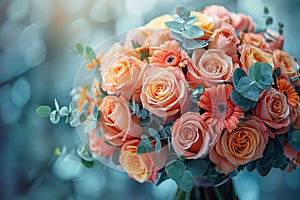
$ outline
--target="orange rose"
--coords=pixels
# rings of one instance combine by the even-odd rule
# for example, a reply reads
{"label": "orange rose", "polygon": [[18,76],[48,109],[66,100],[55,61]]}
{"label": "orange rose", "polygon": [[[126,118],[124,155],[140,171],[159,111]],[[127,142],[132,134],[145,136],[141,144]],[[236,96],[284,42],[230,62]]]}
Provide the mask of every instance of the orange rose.
{"label": "orange rose", "polygon": [[111,95],[104,97],[102,103],[99,107],[100,113],[101,111],[100,118],[100,122],[99,120],[102,135],[107,141],[113,145],[117,146],[121,145],[129,139],[140,136],[142,132],[141,128],[139,125],[139,119],[135,116],[131,114],[129,109],[127,100],[124,97],[110,96]]}
{"label": "orange rose", "polygon": [[267,63],[273,66],[274,64],[273,65],[272,55],[269,54],[256,47],[255,47],[251,45],[245,44],[239,47],[241,47],[241,53],[240,60],[242,64],[242,68],[247,72],[248,72],[248,70],[254,63],[258,62],[262,62]]}
{"label": "orange rose", "polygon": [[184,75],[180,69],[172,67],[165,68],[155,67],[153,66],[146,71],[143,83],[141,95],[141,101],[144,107],[152,113],[160,117],[168,117],[173,116],[184,110],[188,109],[186,104],[188,99],[187,88],[187,83],[185,79]]}
{"label": "orange rose", "polygon": [[101,136],[97,136],[97,129],[95,129],[89,133],[89,144],[90,150],[94,153],[98,155],[107,157],[112,156],[115,151],[116,149],[117,151],[117,147],[110,145],[109,146]]}
{"label": "orange rose", "polygon": [[260,120],[254,117],[252,117],[238,124],[237,128],[231,132],[225,131],[216,145],[209,154],[210,160],[216,164],[216,170],[226,174],[228,174],[234,170],[237,166],[246,164],[249,162],[259,158],[263,156],[263,152],[265,148],[268,141],[268,130]]}
{"label": "orange rose", "polygon": [[114,59],[111,63],[105,70],[102,75],[103,82],[101,86],[108,94],[121,94],[128,99],[131,99],[132,94],[141,87],[142,83],[142,79],[146,68],[145,63],[138,59],[132,56],[126,55],[128,54],[124,54]]}
{"label": "orange rose", "polygon": [[122,147],[121,152],[119,157],[119,161],[121,165],[128,174],[130,178],[132,178],[141,183],[142,183],[146,181],[151,182],[153,183],[157,178],[157,174],[159,169],[163,167],[165,163],[167,155],[163,148],[159,155],[155,152],[149,153],[137,154],[137,147],[139,143],[139,140],[133,140],[126,142]]}
{"label": "orange rose", "polygon": [[220,28],[215,30],[212,36],[212,40],[209,44],[208,48],[211,49],[215,49],[224,50],[226,54],[232,57],[234,62],[238,62],[237,45],[240,42],[236,35],[234,28],[229,24],[225,23],[223,23]]}
{"label": "orange rose", "polygon": [[294,115],[288,103],[286,96],[275,89],[271,88],[263,91],[260,96],[259,100],[253,110],[255,116],[259,117],[266,125],[271,131],[270,134],[271,137],[275,137],[275,134],[282,134],[287,132],[290,126],[293,121]]}
{"label": "orange rose", "polygon": [[196,87],[199,83],[207,87],[213,85],[222,84],[223,82],[230,81],[234,70],[239,64],[233,64],[231,57],[225,54],[223,50],[214,49],[210,49],[206,51],[202,50],[194,51],[193,58],[193,65],[188,65],[186,78],[192,87]]}
{"label": "orange rose", "polygon": [[275,67],[280,67],[282,73],[281,74],[286,78],[288,78],[287,75],[292,79],[296,79],[297,77],[296,71],[295,70],[295,66],[296,64],[294,60],[289,54],[290,53],[286,52],[276,49],[278,50],[274,50],[273,55],[273,59]]}
{"label": "orange rose", "polygon": [[201,158],[207,155],[208,153],[215,144],[217,136],[213,131],[211,127],[207,125],[205,121],[201,119],[200,113],[187,112],[175,121],[174,125],[171,127],[172,135],[172,145],[176,153],[182,155],[188,159],[194,159]]}

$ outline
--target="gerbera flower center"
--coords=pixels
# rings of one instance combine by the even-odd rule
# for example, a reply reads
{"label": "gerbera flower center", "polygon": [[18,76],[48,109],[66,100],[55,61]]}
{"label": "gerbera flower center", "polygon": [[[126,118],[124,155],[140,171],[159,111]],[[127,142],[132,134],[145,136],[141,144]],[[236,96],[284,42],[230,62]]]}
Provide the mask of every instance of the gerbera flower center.
{"label": "gerbera flower center", "polygon": [[165,55],[165,59],[164,59],[166,64],[170,66],[178,66],[181,59],[180,55],[175,55],[175,54],[171,52]]}

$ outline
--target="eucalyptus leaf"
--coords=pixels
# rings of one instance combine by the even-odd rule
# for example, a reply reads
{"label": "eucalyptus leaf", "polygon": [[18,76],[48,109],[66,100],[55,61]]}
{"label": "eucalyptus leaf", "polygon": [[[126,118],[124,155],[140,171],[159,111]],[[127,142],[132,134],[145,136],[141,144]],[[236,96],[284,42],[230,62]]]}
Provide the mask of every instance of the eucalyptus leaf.
{"label": "eucalyptus leaf", "polygon": [[51,118],[49,118],[51,123],[56,124],[60,121],[60,118],[59,111],[55,110],[51,112],[50,117]]}
{"label": "eucalyptus leaf", "polygon": [[148,128],[148,133],[149,133],[151,137],[156,138],[158,135],[158,131],[153,128]]}
{"label": "eucalyptus leaf", "polygon": [[241,78],[247,76],[246,72],[240,68],[236,68],[234,71],[233,75],[232,79],[233,77],[233,82],[234,88],[237,88],[238,87],[238,83]]}
{"label": "eucalyptus leaf", "polygon": [[272,72],[273,69],[271,65],[267,63],[263,63],[257,62],[250,67],[248,72],[249,76],[250,79],[256,82],[255,85],[258,87],[263,90],[271,87],[273,81]]}
{"label": "eucalyptus leaf", "polygon": [[180,34],[182,33],[171,31],[170,30],[170,34],[172,38],[180,42],[183,42],[184,41],[184,37]]}
{"label": "eucalyptus leaf", "polygon": [[298,131],[295,131],[291,134],[289,136],[288,142],[293,149],[298,152],[300,152],[300,130],[296,130]]}
{"label": "eucalyptus leaf", "polygon": [[165,22],[165,25],[172,31],[177,33],[181,33],[183,29],[183,25],[181,23],[174,21],[167,21],[169,22]]}
{"label": "eucalyptus leaf", "polygon": [[204,36],[204,31],[200,28],[196,26],[192,25],[188,26],[187,25],[183,31],[182,30],[182,35],[184,38],[191,39],[199,38],[203,36]]}
{"label": "eucalyptus leaf", "polygon": [[79,121],[82,123],[85,122],[85,121],[87,118],[86,114],[83,112],[82,112],[79,117]]}
{"label": "eucalyptus leaf", "polygon": [[152,118],[150,116],[149,118],[143,119],[140,121],[140,126],[143,127],[149,126],[152,122]]}
{"label": "eucalyptus leaf", "polygon": [[185,170],[182,175],[181,180],[178,184],[179,188],[184,191],[186,192],[190,192],[194,186],[194,178],[192,174],[189,170]]}
{"label": "eucalyptus leaf", "polygon": [[81,55],[83,55],[84,51],[84,49],[82,45],[77,41],[76,40],[75,44],[77,52]]}
{"label": "eucalyptus leaf", "polygon": [[87,46],[85,48],[86,54],[91,62],[92,61],[97,58],[96,57],[96,56],[94,51],[91,47]]}
{"label": "eucalyptus leaf", "polygon": [[46,105],[41,105],[43,106],[38,106],[40,107],[36,108],[36,113],[41,117],[49,117],[51,112],[51,108],[50,107]]}
{"label": "eucalyptus leaf", "polygon": [[159,138],[157,138],[156,141],[155,147],[155,151],[159,154],[161,150],[161,143]]}
{"label": "eucalyptus leaf", "polygon": [[185,22],[185,20],[177,15],[174,15],[173,17],[174,21],[178,22],[179,23],[184,24]]}
{"label": "eucalyptus leaf", "polygon": [[55,107],[58,112],[60,109],[59,105],[56,99],[54,99]]}
{"label": "eucalyptus leaf", "polygon": [[183,47],[187,50],[193,50],[202,48],[208,45],[208,42],[207,41],[199,40],[185,39],[183,45]]}
{"label": "eucalyptus leaf", "polygon": [[166,167],[166,172],[168,176],[169,177],[178,183],[179,182],[181,181],[181,178],[183,174],[183,170],[179,167],[174,165],[169,165],[171,166]]}
{"label": "eucalyptus leaf", "polygon": [[197,21],[197,17],[195,16],[190,16],[192,17],[188,17],[185,21],[185,24],[188,25],[190,25],[196,22]]}
{"label": "eucalyptus leaf", "polygon": [[203,176],[208,169],[209,165],[208,164],[205,160],[201,159],[186,159],[184,163],[187,167],[190,172],[194,175],[192,176]]}
{"label": "eucalyptus leaf", "polygon": [[62,116],[67,116],[69,114],[68,107],[67,106],[63,106],[59,111],[59,114]]}
{"label": "eucalyptus leaf", "polygon": [[252,100],[246,98],[238,92],[235,90],[233,90],[230,95],[230,97],[234,103],[240,107],[245,111],[247,111],[251,108],[256,107],[254,106],[258,103],[256,101],[252,101]]}
{"label": "eucalyptus leaf", "polygon": [[189,16],[190,18],[191,12],[190,11],[183,7],[179,7],[178,9],[177,7],[177,12],[178,16],[186,20],[186,18],[187,20]]}

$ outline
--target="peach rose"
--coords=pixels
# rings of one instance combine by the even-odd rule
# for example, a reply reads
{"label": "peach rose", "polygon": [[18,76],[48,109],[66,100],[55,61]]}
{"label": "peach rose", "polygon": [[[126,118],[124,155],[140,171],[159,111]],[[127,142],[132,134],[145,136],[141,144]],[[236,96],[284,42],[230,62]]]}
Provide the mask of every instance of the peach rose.
{"label": "peach rose", "polygon": [[237,30],[247,32],[252,32],[254,30],[255,24],[252,20],[252,18],[251,17],[241,13],[235,14],[234,12],[231,16],[231,23],[233,27]]}
{"label": "peach rose", "polygon": [[144,27],[151,28],[160,28],[166,30],[168,29],[165,24],[165,22],[169,21],[173,21],[173,17],[170,15],[164,15],[160,16],[151,20],[151,21],[147,23]]}
{"label": "peach rose", "polygon": [[207,125],[205,121],[201,119],[200,113],[187,112],[175,121],[174,125],[171,127],[172,135],[172,145],[176,153],[182,155],[188,159],[194,159],[201,158],[207,155],[216,142],[217,136],[213,131],[211,127]]}
{"label": "peach rose", "polygon": [[274,138],[276,133],[277,134],[282,134],[287,132],[290,126],[293,121],[294,116],[292,110],[291,110],[287,100],[286,96],[275,89],[271,88],[263,91],[260,96],[259,100],[253,110],[255,116],[259,117],[266,125],[271,131],[270,136]]}
{"label": "peach rose", "polygon": [[243,165],[248,163],[263,156],[263,152],[268,142],[268,131],[264,124],[257,118],[252,117],[238,124],[237,128],[231,132],[225,131],[215,146],[211,151],[209,155],[210,160],[216,164],[216,170],[226,174],[228,174],[240,165]]}
{"label": "peach rose", "polygon": [[141,94],[141,101],[144,108],[148,110],[152,113],[160,117],[166,118],[175,115],[184,110],[188,109],[187,104],[188,100],[187,85],[184,74],[182,72],[179,68],[170,67],[166,68],[155,67],[153,66],[146,71],[143,83]]}
{"label": "peach rose", "polygon": [[231,57],[225,54],[223,50],[214,49],[210,49],[206,51],[202,50],[194,51],[192,59],[193,59],[193,65],[188,65],[186,77],[188,81],[192,87],[196,87],[199,83],[207,87],[213,85],[222,84],[223,82],[230,81],[234,70],[239,64],[233,64]]}
{"label": "peach rose", "polygon": [[270,40],[267,43],[269,47],[269,50],[270,48],[272,52],[273,51],[276,49],[282,50],[283,49],[284,41],[284,37],[277,32],[273,31],[274,30],[267,29],[267,33],[265,32],[262,33],[263,37],[267,40]]}
{"label": "peach rose", "polygon": [[115,42],[109,50],[104,54],[100,60],[100,66],[101,70],[102,70],[108,67],[108,66],[111,62],[111,61],[115,59],[122,54],[133,51],[133,49],[132,47],[128,49],[128,47],[126,47],[118,42]]}
{"label": "peach rose", "polygon": [[167,41],[172,40],[172,38],[168,30],[164,30],[159,28],[138,28],[128,32],[126,37],[124,46],[128,48],[128,49],[133,48],[132,45],[132,41],[136,42],[141,45],[152,47],[158,47],[162,44]]}
{"label": "peach rose", "polygon": [[278,50],[274,50],[273,55],[274,66],[277,68],[278,67],[280,67],[281,71],[281,75],[282,75],[286,78],[288,78],[287,75],[292,79],[296,79],[297,77],[297,75],[295,69],[296,62],[294,60],[289,54],[290,53],[286,52],[276,49]]}
{"label": "peach rose", "polygon": [[113,155],[113,154],[117,149],[117,147],[110,145],[109,146],[101,136],[97,136],[97,129],[95,129],[89,133],[89,146],[91,151],[96,154],[102,156],[108,157]]}
{"label": "peach rose", "polygon": [[226,54],[232,57],[234,62],[234,63],[238,62],[238,56],[237,45],[240,41],[239,40],[236,36],[235,30],[234,29],[231,25],[223,22],[220,28],[215,30],[212,36],[212,40],[209,44],[208,48],[211,49],[215,49],[224,50]]}
{"label": "peach rose", "polygon": [[119,97],[111,95],[107,95],[109,96],[104,97],[102,103],[99,107],[100,115],[100,119],[99,123],[103,137],[110,143],[113,145],[118,146],[122,145],[126,141],[135,137],[139,137],[142,133],[142,129],[139,125],[139,119],[135,115],[131,115],[131,113],[128,107],[128,103],[126,99],[121,96]]}
{"label": "peach rose", "polygon": [[158,154],[155,152],[149,153],[137,154],[137,147],[139,143],[139,140],[133,140],[126,142],[122,147],[120,154],[119,159],[120,164],[128,174],[130,178],[132,178],[141,183],[148,181],[153,183],[157,178],[157,174],[159,169],[163,167],[165,165],[166,157],[167,156],[166,151],[162,151]]}
{"label": "peach rose", "polygon": [[249,68],[255,63],[258,62],[262,62],[267,63],[273,66],[274,66],[272,58],[272,55],[265,52],[258,48],[251,45],[245,44],[241,46],[240,45],[241,49],[239,49],[241,52],[240,60],[242,64],[242,66],[241,68],[248,72]]}
{"label": "peach rose", "polygon": [[253,45],[255,47],[262,49],[264,51],[269,52],[269,47],[267,43],[265,41],[264,37],[260,34],[250,32],[248,33],[240,32],[239,36],[240,40],[241,38],[242,44],[246,44]]}
{"label": "peach rose", "polygon": [[231,16],[231,12],[228,11],[224,6],[212,5],[210,6],[206,6],[204,10],[202,11],[204,15],[205,14],[209,16],[216,16],[220,18],[228,18],[228,20]]}
{"label": "peach rose", "polygon": [[132,56],[125,54],[123,54],[112,61],[110,65],[103,71],[102,76],[103,82],[101,86],[108,94],[121,94],[128,99],[131,99],[132,94],[141,87],[142,83],[144,72],[146,68],[146,64],[140,60]]}

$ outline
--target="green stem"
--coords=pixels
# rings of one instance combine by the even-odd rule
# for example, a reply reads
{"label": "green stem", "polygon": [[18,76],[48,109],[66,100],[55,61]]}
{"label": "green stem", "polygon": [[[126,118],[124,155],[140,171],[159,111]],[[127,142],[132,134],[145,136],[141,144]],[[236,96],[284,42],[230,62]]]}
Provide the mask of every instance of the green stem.
{"label": "green stem", "polygon": [[220,192],[218,187],[213,187],[214,193],[216,194],[217,200],[223,200],[223,198]]}

